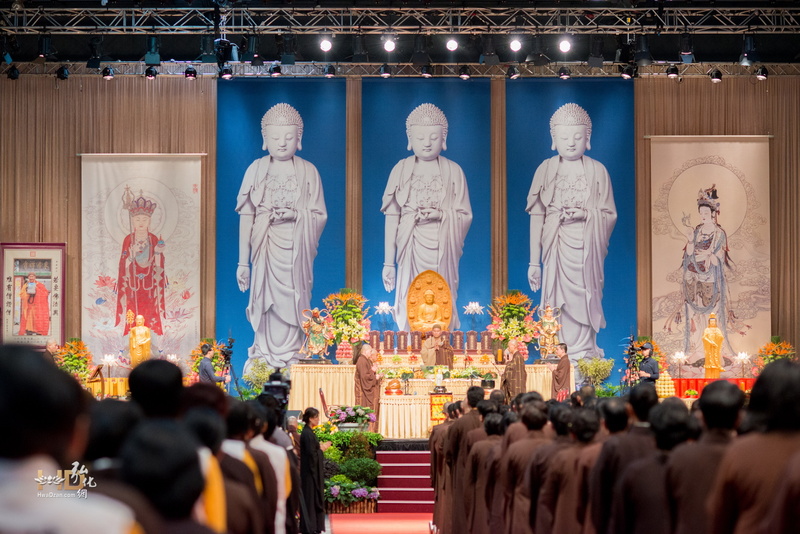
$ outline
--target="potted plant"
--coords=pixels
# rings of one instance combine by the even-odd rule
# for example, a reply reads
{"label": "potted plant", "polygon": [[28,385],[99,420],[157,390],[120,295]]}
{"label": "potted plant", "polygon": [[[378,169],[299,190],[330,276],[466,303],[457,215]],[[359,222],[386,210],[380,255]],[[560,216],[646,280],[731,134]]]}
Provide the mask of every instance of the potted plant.
{"label": "potted plant", "polygon": [[365,406],[343,406],[332,409],[329,415],[330,422],[338,427],[339,430],[347,430],[354,431],[359,430],[364,431],[370,422],[375,422],[376,418],[373,409],[366,407]]}
{"label": "potted plant", "polygon": [[495,373],[491,372],[487,372],[487,373],[483,375],[481,382],[481,387],[485,389],[495,389],[495,381],[496,377]]}
{"label": "potted plant", "polygon": [[614,364],[613,360],[595,357],[589,358],[582,358],[578,360],[578,370],[582,375],[588,379],[592,386],[596,388],[605,380],[610,376]]}

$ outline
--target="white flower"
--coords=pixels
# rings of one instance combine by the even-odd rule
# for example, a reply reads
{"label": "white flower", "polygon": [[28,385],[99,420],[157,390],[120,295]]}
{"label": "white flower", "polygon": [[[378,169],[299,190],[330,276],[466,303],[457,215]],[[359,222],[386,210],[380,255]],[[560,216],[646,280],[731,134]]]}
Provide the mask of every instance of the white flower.
{"label": "white flower", "polygon": [[375,309],[375,313],[381,315],[385,314],[389,314],[392,312],[393,308],[394,307],[390,306],[388,302],[383,301],[379,303],[377,307]]}
{"label": "white flower", "polygon": [[484,315],[484,307],[480,305],[478,301],[474,301],[469,303],[467,306],[464,306],[464,313],[468,315]]}

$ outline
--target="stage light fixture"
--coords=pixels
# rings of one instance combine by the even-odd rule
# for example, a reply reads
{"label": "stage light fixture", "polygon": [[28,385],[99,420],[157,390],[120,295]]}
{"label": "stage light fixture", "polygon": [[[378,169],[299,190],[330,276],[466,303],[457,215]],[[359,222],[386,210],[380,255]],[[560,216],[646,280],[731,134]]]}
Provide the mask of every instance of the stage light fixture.
{"label": "stage light fixture", "polygon": [[469,66],[467,65],[462,65],[459,70],[459,77],[463,80],[469,80],[471,77],[471,71]]}
{"label": "stage light fixture", "polygon": [[240,49],[244,51],[241,55],[240,60],[244,62],[252,62],[261,56],[260,55],[258,50],[259,46],[259,37],[254,34],[252,35],[244,36],[240,43]]}
{"label": "stage light fixture", "polygon": [[233,78],[233,71],[231,67],[232,66],[225,64],[219,71],[219,76],[220,78],[225,80],[229,80]]}
{"label": "stage light fixture", "polygon": [[185,79],[192,81],[196,81],[197,77],[197,71],[194,66],[188,65],[184,72]]}
{"label": "stage light fixture", "polygon": [[680,40],[680,56],[682,63],[686,64],[690,64],[695,62],[695,58],[694,53],[692,39],[691,35],[687,32],[686,32],[681,35]]}
{"label": "stage light fixture", "polygon": [[382,36],[384,50],[387,52],[393,52],[396,47],[396,36],[392,34],[386,34]]}
{"label": "stage light fixture", "polygon": [[11,65],[7,71],[6,74],[8,79],[11,80],[17,80],[20,76],[20,72],[16,65]]}
{"label": "stage light fixture", "polygon": [[558,73],[558,77],[565,80],[570,78],[571,76],[571,72],[569,68],[565,66],[563,66],[559,69]]}
{"label": "stage light fixture", "polygon": [[324,76],[327,78],[332,78],[336,76],[336,70],[334,66],[335,65],[330,64],[328,65],[327,65],[324,71]]}
{"label": "stage light fixture", "polygon": [[386,63],[385,63],[379,68],[379,73],[382,78],[388,78],[392,76],[392,69],[390,65]]}
{"label": "stage light fixture", "polygon": [[762,65],[757,68],[755,72],[755,76],[759,81],[763,81],[767,80],[768,76],[768,72],[767,68]]}
{"label": "stage light fixture", "polygon": [[538,34],[534,36],[533,43],[533,49],[526,59],[526,63],[532,63],[536,66],[544,66],[550,64],[550,60],[544,53],[545,48],[542,41],[542,36]]}
{"label": "stage light fixture", "polygon": [[634,56],[634,60],[638,67],[649,66],[653,62],[653,58],[649,48],[648,37],[645,35],[639,35],[636,41],[636,50]]}
{"label": "stage light fixture", "polygon": [[508,67],[506,74],[507,78],[511,80],[514,80],[520,77],[520,72],[519,70],[516,66],[512,65]]}
{"label": "stage light fixture", "polygon": [[[296,61],[296,36],[290,33],[287,33],[276,36],[276,43],[278,46],[278,53],[280,57],[280,63],[283,65],[294,65]],[[263,65],[263,61],[262,59],[261,65]]]}
{"label": "stage light fixture", "polygon": [[495,50],[492,36],[488,34],[482,37],[482,53],[479,58],[479,63],[489,65],[498,65],[500,62]]}
{"label": "stage light fixture", "polygon": [[559,49],[561,52],[566,53],[570,51],[572,46],[572,36],[569,34],[564,34],[559,41]]}
{"label": "stage light fixture", "polygon": [[39,36],[37,46],[38,53],[38,57],[46,59],[52,54],[52,41],[50,35],[43,34]]}
{"label": "stage light fixture", "polygon": [[431,61],[430,56],[427,51],[427,39],[425,35],[417,35],[415,38],[414,51],[411,58],[412,65],[417,66],[422,66],[429,65]]}
{"label": "stage light fixture", "polygon": [[160,38],[157,36],[147,36],[147,50],[144,56],[144,62],[146,66],[159,66],[161,62],[160,57]]}
{"label": "stage light fixture", "polygon": [[722,80],[722,74],[720,70],[716,68],[714,68],[709,72],[709,76],[713,84],[714,83],[720,83]]}
{"label": "stage light fixture", "polygon": [[319,45],[321,50],[324,52],[329,52],[332,48],[332,36],[329,34],[323,34],[320,39]]}
{"label": "stage light fixture", "polygon": [[623,67],[619,75],[624,79],[628,80],[634,77],[636,73],[636,70],[634,66],[629,64]]}
{"label": "stage light fixture", "polygon": [[592,35],[590,43],[590,51],[587,63],[589,67],[596,68],[602,68],[604,63],[603,50],[603,35]]}
{"label": "stage light fixture", "polygon": [[201,35],[201,51],[199,59],[202,63],[217,63],[217,56],[214,47],[214,39],[212,35]]}
{"label": "stage light fixture", "polygon": [[365,63],[369,62],[368,54],[366,47],[364,43],[364,36],[359,34],[354,37],[353,44],[353,52],[352,63]]}
{"label": "stage light fixture", "polygon": [[113,80],[115,75],[113,67],[107,66],[103,68],[102,73],[102,78],[105,80]]}
{"label": "stage light fixture", "polygon": [[147,80],[154,80],[158,74],[158,73],[157,69],[153,66],[148,66],[145,71],[145,76]]}
{"label": "stage light fixture", "polygon": [[680,71],[679,73],[679,68],[675,65],[669,65],[666,70],[666,73],[669,78],[675,78],[679,77]]}
{"label": "stage light fixture", "polygon": [[69,77],[69,70],[67,66],[66,65],[62,65],[57,69],[56,73],[56,77],[60,80],[67,80]]}
{"label": "stage light fixture", "polygon": [[509,44],[509,48],[514,52],[518,52],[522,49],[522,44],[520,38],[517,36],[512,36],[510,41]]}
{"label": "stage light fixture", "polygon": [[269,68],[269,73],[271,77],[280,77],[282,74],[282,70],[280,65],[274,64]]}
{"label": "stage light fixture", "polygon": [[756,50],[754,35],[744,35],[743,40],[742,51],[739,60],[739,64],[743,66],[751,66],[759,60]]}
{"label": "stage light fixture", "polygon": [[86,66],[89,69],[100,69],[102,52],[102,44],[103,38],[100,36],[95,36],[90,38],[89,44],[90,52],[90,57],[87,61]]}
{"label": "stage light fixture", "polygon": [[452,52],[457,50],[459,45],[458,42],[454,36],[452,36],[447,39],[446,46],[447,50],[451,51]]}
{"label": "stage light fixture", "polygon": [[433,75],[433,70],[432,66],[429,64],[427,65],[423,65],[420,70],[420,75],[424,78],[431,78]]}

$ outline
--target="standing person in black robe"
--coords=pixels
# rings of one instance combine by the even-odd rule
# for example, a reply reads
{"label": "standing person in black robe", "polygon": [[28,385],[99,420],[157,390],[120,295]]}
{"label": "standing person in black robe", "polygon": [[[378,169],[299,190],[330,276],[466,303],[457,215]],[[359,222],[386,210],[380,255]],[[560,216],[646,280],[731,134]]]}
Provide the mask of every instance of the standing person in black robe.
{"label": "standing person in black robe", "polygon": [[324,462],[323,451],[330,446],[330,441],[320,444],[312,429],[319,424],[319,412],[316,408],[310,407],[305,410],[302,418],[305,424],[300,437],[301,459],[300,463],[302,495],[304,504],[301,508],[301,520],[300,531],[304,534],[318,534],[325,531],[324,474]]}

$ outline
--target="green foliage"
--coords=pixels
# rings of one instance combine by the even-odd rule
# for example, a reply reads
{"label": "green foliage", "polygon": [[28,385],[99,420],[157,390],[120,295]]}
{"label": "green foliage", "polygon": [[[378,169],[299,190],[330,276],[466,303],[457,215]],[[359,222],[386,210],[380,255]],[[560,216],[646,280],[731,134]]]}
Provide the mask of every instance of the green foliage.
{"label": "green foliage", "polygon": [[341,449],[334,445],[331,445],[324,453],[324,457],[329,460],[336,463],[336,464],[340,464],[344,461],[344,457]]}
{"label": "green foliage", "polygon": [[348,460],[356,458],[373,458],[373,453],[372,448],[368,439],[363,433],[357,432],[351,439],[349,444],[344,454],[344,460]]}
{"label": "green foliage", "polygon": [[606,379],[610,376],[614,364],[613,360],[594,357],[596,358],[582,358],[578,360],[578,370],[582,375],[587,377],[592,385],[596,387],[598,386]]}
{"label": "green foliage", "polygon": [[319,433],[315,432],[316,435],[321,444],[322,443],[329,441],[335,446],[344,451],[350,446],[350,443],[354,436],[363,435],[372,446],[376,447],[383,438],[382,434],[369,432],[349,432]]}
{"label": "green foliage", "polygon": [[595,393],[597,397],[614,397],[618,396],[622,388],[621,386],[607,385],[602,385],[596,388]]}
{"label": "green foliage", "polygon": [[354,481],[370,485],[374,485],[383,468],[377,461],[370,458],[352,458],[341,464],[341,473]]}

